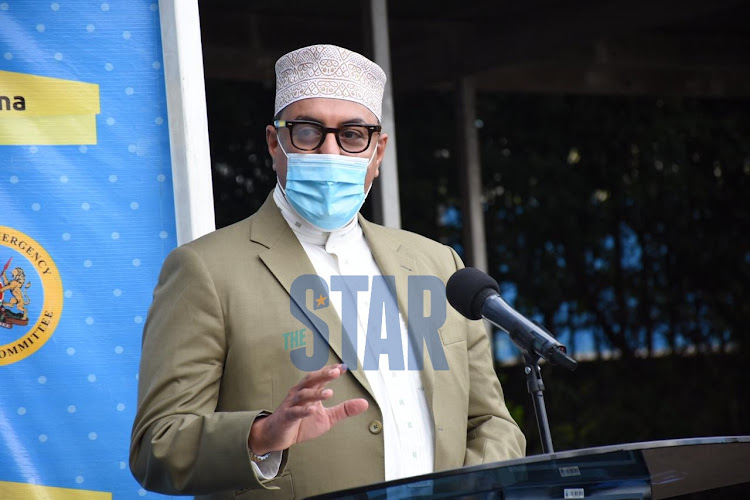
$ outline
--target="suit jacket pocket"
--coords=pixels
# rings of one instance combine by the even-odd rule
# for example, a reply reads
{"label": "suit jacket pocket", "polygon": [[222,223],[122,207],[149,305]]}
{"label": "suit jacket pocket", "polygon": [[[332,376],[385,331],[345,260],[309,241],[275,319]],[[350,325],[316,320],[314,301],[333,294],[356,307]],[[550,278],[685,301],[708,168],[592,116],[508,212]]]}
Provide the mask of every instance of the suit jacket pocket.
{"label": "suit jacket pocket", "polygon": [[446,320],[442,327],[440,327],[438,331],[444,346],[447,346],[457,342],[464,341],[467,339],[467,329],[472,326],[468,322],[467,320],[456,313],[451,314],[451,310],[449,310]]}

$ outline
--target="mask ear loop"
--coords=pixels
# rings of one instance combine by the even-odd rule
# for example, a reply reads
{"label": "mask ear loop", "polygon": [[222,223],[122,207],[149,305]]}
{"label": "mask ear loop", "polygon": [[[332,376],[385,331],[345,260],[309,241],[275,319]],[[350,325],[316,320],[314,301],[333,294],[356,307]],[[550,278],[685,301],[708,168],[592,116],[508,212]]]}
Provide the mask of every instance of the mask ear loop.
{"label": "mask ear loop", "polygon": [[[282,151],[284,155],[287,159],[287,161],[289,157],[282,144],[278,131],[278,129],[276,129],[277,139],[277,143],[279,147]],[[280,181],[279,177],[278,176],[278,171],[276,171],[277,179],[277,184],[280,188],[283,195],[286,200],[287,198],[286,192],[285,188]]]}
{"label": "mask ear loop", "polygon": [[288,159],[288,155],[283,146],[282,141],[281,142],[278,132],[278,128],[277,130],[277,142],[280,148],[284,154],[287,159]]}
{"label": "mask ear loop", "polygon": [[[368,167],[375,157],[377,153],[379,145],[379,142],[376,142],[376,147],[368,163]],[[365,193],[365,199],[363,200],[363,204],[364,202],[367,198],[374,182],[371,182],[371,183],[366,192]]]}

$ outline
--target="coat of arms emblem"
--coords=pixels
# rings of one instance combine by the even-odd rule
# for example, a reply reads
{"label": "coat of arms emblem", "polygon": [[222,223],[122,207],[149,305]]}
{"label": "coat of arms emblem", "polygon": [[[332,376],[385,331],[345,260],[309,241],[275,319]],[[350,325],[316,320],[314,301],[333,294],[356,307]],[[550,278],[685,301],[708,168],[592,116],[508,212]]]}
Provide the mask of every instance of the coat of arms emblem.
{"label": "coat of arms emblem", "polygon": [[32,283],[26,280],[26,275],[22,267],[18,266],[9,271],[9,268],[12,260],[12,256],[6,263],[0,275],[0,327],[11,329],[14,325],[25,326],[28,324],[28,314],[27,307],[31,301],[27,292]]}
{"label": "coat of arms emblem", "polygon": [[49,340],[58,325],[63,305],[63,290],[59,272],[52,257],[41,244],[17,229],[0,225],[0,367],[18,362],[33,354]]}

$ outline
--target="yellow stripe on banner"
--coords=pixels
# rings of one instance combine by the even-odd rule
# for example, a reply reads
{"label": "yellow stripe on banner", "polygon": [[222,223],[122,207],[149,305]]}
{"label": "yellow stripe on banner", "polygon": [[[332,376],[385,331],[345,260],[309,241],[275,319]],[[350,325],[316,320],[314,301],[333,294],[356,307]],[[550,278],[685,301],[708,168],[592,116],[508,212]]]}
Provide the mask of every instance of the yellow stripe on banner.
{"label": "yellow stripe on banner", "polygon": [[37,116],[17,117],[6,119],[0,115],[0,145],[80,145],[97,143],[96,116],[92,115]]}
{"label": "yellow stripe on banner", "polygon": [[0,497],[4,500],[112,500],[112,494],[108,492],[102,492],[42,486],[22,483],[17,483],[0,481]]}
{"label": "yellow stripe on banner", "polygon": [[5,71],[0,71],[0,119],[13,116],[26,115],[40,116],[59,115],[94,115],[100,113],[99,85],[95,84]]}

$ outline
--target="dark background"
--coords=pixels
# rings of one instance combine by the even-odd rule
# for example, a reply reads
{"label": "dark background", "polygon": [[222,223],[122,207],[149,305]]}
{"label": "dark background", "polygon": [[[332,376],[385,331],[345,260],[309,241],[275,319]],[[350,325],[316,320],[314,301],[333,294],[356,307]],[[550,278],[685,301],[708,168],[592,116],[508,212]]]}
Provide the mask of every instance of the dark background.
{"label": "dark background", "polygon": [[[575,373],[544,365],[545,394],[555,450],[673,438],[750,434],[750,399],[746,394],[750,301],[750,74],[747,2],[560,2],[537,0],[525,2],[389,2],[389,13],[402,226],[463,251],[456,122],[456,79],[470,76],[477,85],[477,120],[483,172],[483,202],[490,274],[500,283],[505,297],[520,311],[547,325],[580,361]],[[273,63],[282,53],[311,43],[337,43],[370,56],[368,2],[285,2],[283,6],[225,0],[200,3],[217,228],[244,218],[259,208],[276,181],[265,146],[264,130],[273,114]],[[497,366],[509,406],[529,439],[528,454],[541,452],[532,406],[526,388],[522,365],[505,360]],[[369,199],[363,213],[373,215]]]}

